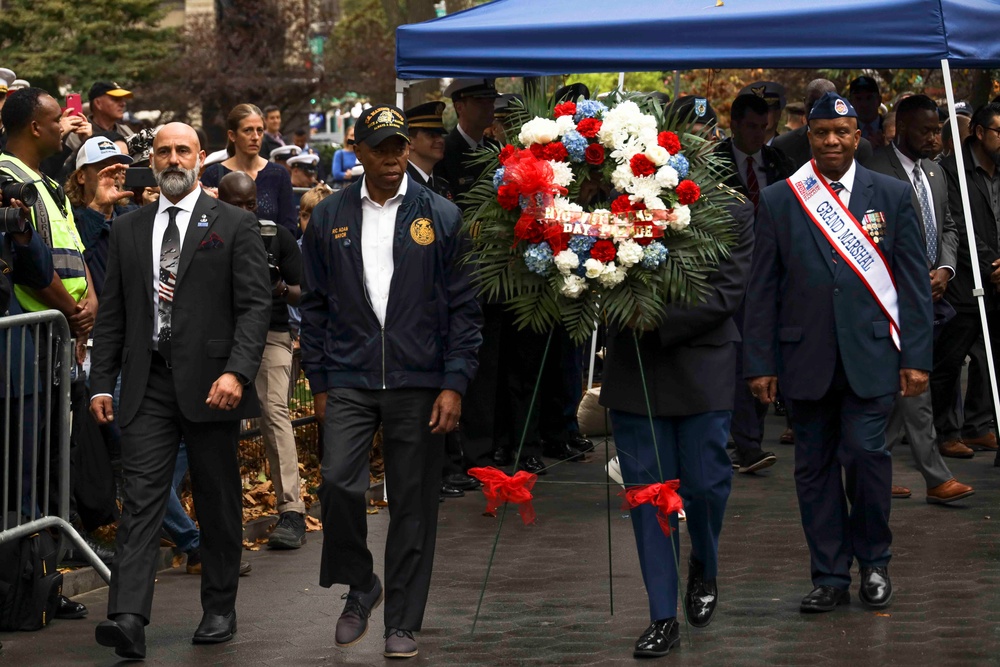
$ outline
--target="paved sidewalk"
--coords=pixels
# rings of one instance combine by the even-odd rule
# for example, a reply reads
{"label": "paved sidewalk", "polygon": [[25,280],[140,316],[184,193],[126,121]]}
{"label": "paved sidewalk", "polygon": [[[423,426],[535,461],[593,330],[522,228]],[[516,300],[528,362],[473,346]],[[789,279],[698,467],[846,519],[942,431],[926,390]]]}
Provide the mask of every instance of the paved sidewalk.
{"label": "paved sidewalk", "polygon": [[[913,488],[913,498],[893,501],[894,559],[890,567],[897,595],[886,613],[867,612],[857,601],[855,583],[851,606],[826,615],[799,615],[798,602],[809,589],[807,550],[802,536],[792,480],[792,447],[776,445],[782,421],[769,416],[768,437],[779,464],[758,475],[737,475],[722,537],[719,612],[709,629],[682,632],[682,645],[659,665],[988,665],[1000,662],[1000,469],[992,468],[993,454],[980,453],[970,461],[947,461],[959,480],[975,485],[977,494],[957,507],[927,506],[923,486],[906,446],[895,452],[896,482]],[[485,503],[479,492],[442,504],[434,578],[418,657],[406,664],[473,666],[632,664],[631,644],[649,622],[630,524],[612,494],[611,524],[615,615],[609,614],[608,525],[604,487],[556,482],[603,482],[603,450],[584,464],[562,464],[535,486],[537,526],[523,527],[516,512],[508,512],[476,633],[469,632],[498,520],[482,516]],[[242,579],[238,605],[239,631],[233,642],[213,647],[193,647],[189,640],[200,618],[199,579],[178,569],[160,574],[147,640],[149,665],[382,665],[382,609],[374,613],[368,637],[348,650],[333,644],[333,628],[342,606],[343,588],[323,589],[317,585],[321,538],[311,532],[307,546],[297,552],[246,552],[254,571]],[[76,598],[90,606],[90,619],[57,622],[37,633],[1,634],[0,665],[114,665],[113,651],[94,644],[94,626],[105,615],[106,588]],[[379,573],[388,515],[385,510],[368,521]]]}

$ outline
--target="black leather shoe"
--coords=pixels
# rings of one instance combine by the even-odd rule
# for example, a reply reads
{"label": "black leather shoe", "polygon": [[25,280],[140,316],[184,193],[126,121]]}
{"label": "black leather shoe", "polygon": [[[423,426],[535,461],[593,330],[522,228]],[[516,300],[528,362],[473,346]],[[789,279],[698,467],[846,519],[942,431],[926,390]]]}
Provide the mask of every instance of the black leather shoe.
{"label": "black leather shoe", "polygon": [[117,614],[113,620],[106,620],[99,623],[95,630],[95,638],[98,644],[103,646],[114,647],[116,655],[129,660],[141,660],[145,658],[146,650],[144,634],[144,619],[137,614]]}
{"label": "black leather shoe", "polygon": [[504,466],[511,465],[514,460],[512,452],[506,448],[501,447],[494,450],[492,456],[493,461],[496,466]]}
{"label": "black leather shoe", "polygon": [[771,452],[765,452],[758,449],[756,450],[748,450],[742,451],[738,450],[735,459],[739,464],[737,468],[739,473],[746,474],[765,469],[773,465],[777,460],[775,454]]}
{"label": "black leather shoe", "polygon": [[588,453],[594,451],[595,445],[592,441],[584,437],[579,433],[573,433],[567,438],[566,443],[574,449],[583,453]]}
{"label": "black leather shoe", "polygon": [[[114,556],[114,551],[113,547],[109,547],[95,540],[86,533],[82,531],[81,536],[95,554],[106,566],[111,567]],[[61,562],[65,564],[86,565],[90,565],[92,561],[78,548],[72,544],[66,550]]]}
{"label": "black leather shoe", "polygon": [[482,485],[477,479],[465,473],[453,473],[448,475],[444,476],[443,481],[444,484],[466,491],[479,489]]}
{"label": "black leather shoe", "polygon": [[859,590],[859,597],[862,602],[872,608],[883,608],[889,605],[892,597],[892,587],[886,566],[874,567],[861,566],[860,571],[861,582]]}
{"label": "black leather shoe", "polygon": [[699,628],[707,626],[711,621],[714,615],[718,599],[716,580],[704,580],[704,568],[703,564],[691,558],[689,566],[687,586],[684,603],[688,621],[692,626]]}
{"label": "black leather shoe", "polygon": [[801,600],[800,611],[804,613],[815,613],[832,611],[838,606],[850,603],[850,596],[849,591],[845,589],[841,589],[831,586],[818,586]]}
{"label": "black leather shoe", "polygon": [[650,657],[662,657],[667,655],[671,649],[678,645],[680,641],[679,634],[679,627],[675,617],[653,622],[640,637],[636,642],[633,654],[635,658]]}
{"label": "black leather shoe", "polygon": [[222,615],[205,613],[192,639],[193,644],[209,644],[222,643],[230,640],[237,631],[236,613],[233,609],[228,614]]}
{"label": "black leather shoe", "polygon": [[575,462],[584,460],[584,454],[564,442],[545,442],[543,445],[543,455],[550,458],[554,458],[561,461],[566,460]]}
{"label": "black leather shoe", "polygon": [[540,458],[534,456],[530,456],[521,460],[518,465],[518,469],[523,470],[538,475],[543,475],[547,474],[546,467]]}
{"label": "black leather shoe", "polygon": [[88,613],[86,606],[81,603],[73,601],[65,596],[60,595],[58,601],[55,613],[55,617],[59,619],[80,619],[86,617]]}
{"label": "black leather shoe", "polygon": [[460,488],[458,488],[447,483],[442,483],[440,489],[440,496],[443,498],[454,498],[463,497],[466,493]]}

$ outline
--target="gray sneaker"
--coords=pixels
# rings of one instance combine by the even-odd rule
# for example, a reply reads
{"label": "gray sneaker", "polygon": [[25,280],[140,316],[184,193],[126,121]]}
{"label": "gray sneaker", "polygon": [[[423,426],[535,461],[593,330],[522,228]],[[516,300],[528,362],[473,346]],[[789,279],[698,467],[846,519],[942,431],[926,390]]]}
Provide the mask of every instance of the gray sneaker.
{"label": "gray sneaker", "polygon": [[385,641],[384,656],[388,658],[410,658],[416,656],[418,651],[416,642],[411,631],[394,628],[387,628],[385,635]]}
{"label": "gray sneaker", "polygon": [[305,522],[302,514],[292,511],[286,511],[281,514],[277,523],[271,533],[268,543],[268,547],[274,549],[299,549],[305,542]]}
{"label": "gray sneaker", "polygon": [[346,647],[353,645],[364,637],[368,629],[368,620],[372,612],[383,600],[383,587],[378,577],[373,575],[375,580],[373,587],[370,591],[352,589],[341,597],[347,601],[336,625],[335,642],[337,646]]}

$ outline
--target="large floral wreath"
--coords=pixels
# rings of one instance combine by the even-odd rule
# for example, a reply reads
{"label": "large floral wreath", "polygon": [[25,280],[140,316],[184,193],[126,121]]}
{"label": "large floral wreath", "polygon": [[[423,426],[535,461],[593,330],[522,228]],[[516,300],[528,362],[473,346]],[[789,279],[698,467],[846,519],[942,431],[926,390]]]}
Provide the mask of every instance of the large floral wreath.
{"label": "large floral wreath", "polygon": [[708,291],[707,277],[728,254],[737,237],[727,206],[738,196],[722,184],[728,170],[713,151],[713,144],[648,97],[611,95],[606,103],[588,100],[543,106],[536,113],[522,105],[508,119],[506,146],[481,149],[476,159],[483,167],[483,174],[466,196],[466,226],[474,241],[469,260],[475,263],[474,276],[481,294],[491,300],[502,300],[513,309],[518,326],[545,333],[560,322],[577,342],[589,336],[598,321],[642,328],[658,326],[666,303],[694,304]]}

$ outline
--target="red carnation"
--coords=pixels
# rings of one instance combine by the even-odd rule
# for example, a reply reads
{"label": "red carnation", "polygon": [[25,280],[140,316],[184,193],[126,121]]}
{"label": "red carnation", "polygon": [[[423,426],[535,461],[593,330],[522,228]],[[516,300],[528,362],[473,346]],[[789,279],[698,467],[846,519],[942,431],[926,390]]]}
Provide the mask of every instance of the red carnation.
{"label": "red carnation", "polygon": [[561,224],[553,223],[545,226],[543,232],[544,238],[548,243],[554,255],[567,249],[570,235],[563,232],[563,228]]}
{"label": "red carnation", "polygon": [[517,149],[513,145],[507,144],[501,150],[499,156],[499,162],[504,166],[510,158],[515,154]]}
{"label": "red carnation", "polygon": [[640,153],[633,156],[630,161],[630,165],[632,172],[635,176],[642,177],[650,176],[654,174],[656,170],[654,163],[644,154]]}
{"label": "red carnation", "polygon": [[524,213],[520,217],[514,228],[515,237],[519,240],[524,240],[530,243],[538,243],[544,240],[544,230],[532,214],[528,213]]}
{"label": "red carnation", "polygon": [[540,160],[550,160],[558,162],[565,161],[568,156],[568,153],[564,145],[560,142],[553,142],[546,144],[532,144],[530,150],[535,157]]}
{"label": "red carnation", "polygon": [[573,116],[576,112],[576,104],[573,102],[565,102],[555,106],[554,110],[554,114],[556,118],[563,116]]}
{"label": "red carnation", "polygon": [[594,118],[584,118],[577,124],[577,132],[582,136],[589,139],[596,137],[602,125],[602,121]]}
{"label": "red carnation", "polygon": [[620,195],[611,203],[611,213],[615,215],[619,215],[633,210],[630,200],[628,195]]}
{"label": "red carnation", "polygon": [[663,131],[658,134],[658,144],[665,149],[672,155],[677,154],[681,149],[681,143],[678,137],[674,132],[668,131]]}
{"label": "red carnation", "polygon": [[515,210],[519,205],[519,193],[515,185],[505,184],[499,187],[497,197],[498,202],[505,210]]}
{"label": "red carnation", "polygon": [[593,246],[590,251],[590,257],[602,262],[609,262],[614,260],[616,256],[616,249],[614,243],[609,240],[598,240]]}
{"label": "red carnation", "polygon": [[699,199],[701,192],[699,186],[694,182],[690,180],[684,180],[679,183],[675,190],[678,198],[678,203],[682,205],[690,205]]}
{"label": "red carnation", "polygon": [[587,146],[584,155],[585,161],[590,164],[598,166],[604,163],[605,159],[605,149],[601,144],[595,143]]}

